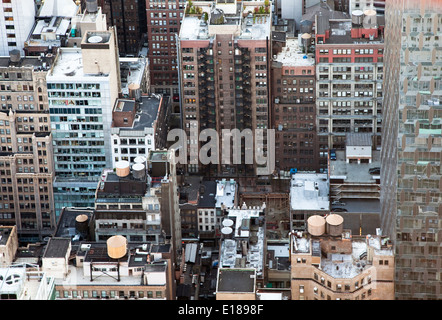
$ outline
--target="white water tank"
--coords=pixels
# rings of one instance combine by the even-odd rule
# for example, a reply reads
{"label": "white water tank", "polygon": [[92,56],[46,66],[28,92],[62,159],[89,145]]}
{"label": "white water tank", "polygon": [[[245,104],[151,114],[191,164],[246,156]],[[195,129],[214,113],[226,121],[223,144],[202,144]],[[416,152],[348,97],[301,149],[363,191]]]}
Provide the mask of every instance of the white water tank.
{"label": "white water tank", "polygon": [[132,170],[133,176],[135,179],[141,180],[145,178],[146,172],[145,165],[141,163],[136,163],[132,166]]}
{"label": "white water tank", "polygon": [[310,217],[309,217],[307,221],[308,231],[311,235],[316,236],[320,236],[324,234],[326,229],[326,221],[323,216],[318,215],[314,215]]}

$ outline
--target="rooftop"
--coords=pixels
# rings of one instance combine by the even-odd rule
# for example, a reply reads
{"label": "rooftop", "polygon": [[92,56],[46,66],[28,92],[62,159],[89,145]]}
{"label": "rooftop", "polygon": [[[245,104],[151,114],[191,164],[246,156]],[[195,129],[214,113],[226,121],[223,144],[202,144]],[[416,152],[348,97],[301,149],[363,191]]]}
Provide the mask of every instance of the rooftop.
{"label": "rooftop", "polygon": [[11,62],[11,60],[9,56],[5,57],[0,57],[0,67],[4,68],[13,67],[11,66],[18,67],[31,67],[36,71],[48,70],[48,69],[52,63],[53,63],[54,59],[52,55],[48,55],[50,56],[40,57],[30,57],[32,56],[25,57],[21,57],[20,61],[16,62]]}
{"label": "rooftop", "polygon": [[279,62],[283,64],[283,66],[314,66],[315,61],[314,57],[310,54],[304,54],[303,49],[300,44],[298,39],[288,38],[286,41],[286,46],[282,50],[276,57],[273,61]]}
{"label": "rooftop", "polygon": [[368,172],[370,168],[380,167],[380,150],[372,150],[372,163],[346,163],[346,155],[345,151],[337,150],[336,153],[336,160],[330,162],[329,170],[330,170],[330,180],[341,178],[339,179],[344,179],[345,182],[362,183],[376,183],[376,178],[380,175],[373,175]]}
{"label": "rooftop", "polygon": [[129,85],[135,84],[141,86],[146,69],[148,61],[144,58],[137,58],[119,57],[120,65],[121,85],[122,95],[129,95]]}
{"label": "rooftop", "polygon": [[70,238],[60,238],[52,237],[54,238],[50,238],[45,251],[43,255],[43,258],[62,258],[66,257],[67,252],[69,248],[71,242]]}
{"label": "rooftop", "polygon": [[257,276],[261,277],[263,275],[264,239],[264,217],[263,208],[255,207],[247,207],[244,203],[242,208],[229,209],[226,219],[222,222],[224,226],[221,231],[223,235],[220,252],[220,267],[239,268],[255,268]]}
{"label": "rooftop", "polygon": [[[163,98],[160,96],[142,96],[140,102],[128,99],[116,99],[115,105],[114,112],[120,112],[118,111],[128,112],[132,110],[136,105],[136,112],[134,121],[131,127],[113,127],[118,128],[119,134],[125,131],[143,131],[148,128],[153,128],[154,123],[157,119],[160,106],[161,102]],[[115,131],[111,129],[112,133]]]}
{"label": "rooftop", "polygon": [[235,198],[236,190],[237,186],[235,181],[231,178],[228,182],[226,179],[222,179],[221,181],[217,181],[215,200],[216,198],[216,208],[222,208],[223,206],[226,208],[231,208],[234,206],[235,202]]}
{"label": "rooftop", "polygon": [[71,18],[75,16],[79,10],[79,6],[76,5],[74,1],[70,0],[45,0],[42,5],[37,15],[39,17],[67,17]]}
{"label": "rooftop", "polygon": [[216,206],[216,200],[215,196],[217,184],[215,181],[203,181],[202,184],[203,189],[201,190],[200,191],[198,205],[199,208],[215,208]]}
{"label": "rooftop", "polygon": [[60,215],[56,230],[54,236],[57,237],[69,238],[73,240],[73,241],[78,240],[78,241],[83,240],[88,240],[83,238],[84,235],[77,230],[76,217],[80,215],[86,215],[89,222],[93,217],[94,213],[94,209],[80,208],[63,208],[62,212]]}
{"label": "rooftop", "polygon": [[352,38],[351,34],[352,26],[352,20],[327,20],[330,18],[323,16],[318,16],[317,23],[318,25],[316,31],[317,34],[325,34],[325,30],[330,30],[329,38],[325,40],[327,44],[380,44],[384,42],[383,37],[378,36],[372,39],[368,38]]}
{"label": "rooftop", "polygon": [[321,210],[326,211],[330,210],[329,196],[329,180],[327,174],[309,173],[297,173],[292,175],[290,192],[291,206],[291,210]]}
{"label": "rooftop", "polygon": [[[212,37],[216,34],[232,34],[239,39],[257,39],[264,40],[270,36],[271,22],[271,16],[270,11],[254,14],[255,10],[261,7],[264,8],[264,1],[243,2],[239,2],[235,1],[219,1],[216,3],[209,1],[202,1],[194,2],[194,5],[200,8],[201,13],[197,14],[186,12],[181,22],[180,35],[180,40],[194,40],[201,39],[206,40]],[[207,20],[203,19],[207,13]]]}
{"label": "rooftop", "polygon": [[3,246],[7,244],[9,238],[10,232],[11,234],[12,228],[11,227],[0,227],[0,246]]}
{"label": "rooftop", "polygon": [[253,293],[255,290],[255,277],[256,271],[253,269],[232,269],[220,268],[218,271],[218,275],[217,292],[225,292],[246,293],[244,292]]}
{"label": "rooftop", "polygon": [[34,270],[27,269],[25,265],[16,265],[5,268],[0,268],[0,294],[10,296],[12,300],[14,295],[16,300],[50,300],[53,293],[54,278],[46,277],[45,273],[39,271],[37,266]]}

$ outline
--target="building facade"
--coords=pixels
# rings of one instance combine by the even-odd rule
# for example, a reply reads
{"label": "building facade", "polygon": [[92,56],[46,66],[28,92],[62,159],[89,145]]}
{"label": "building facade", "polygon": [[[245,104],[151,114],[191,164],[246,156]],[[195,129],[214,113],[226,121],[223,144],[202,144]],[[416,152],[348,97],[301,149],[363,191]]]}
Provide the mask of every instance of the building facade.
{"label": "building facade", "polygon": [[[148,56],[150,63],[150,71],[152,92],[171,96],[173,98],[172,102],[178,106],[179,98],[178,64],[177,39],[180,32],[181,20],[183,16],[186,4],[186,0],[146,0],[146,7],[147,34],[148,44]],[[178,113],[177,109],[174,113]]]}
{"label": "building facade", "polygon": [[[251,186],[260,168],[255,161],[245,161],[245,155],[256,154],[256,142],[242,144],[240,164],[234,164],[232,160],[206,166],[198,161],[198,153],[202,145],[198,139],[199,133],[205,129],[214,129],[220,134],[222,129],[242,131],[246,129],[254,133],[259,129],[269,129],[269,91],[270,75],[269,68],[271,15],[269,6],[264,7],[264,1],[242,6],[237,5],[236,1],[229,3],[218,1],[212,9],[212,3],[200,2],[186,8],[179,37],[180,95],[182,128],[186,131],[187,141],[187,152],[190,156],[186,169],[189,173],[204,173],[213,176],[245,177]],[[266,153],[267,146],[264,141],[263,149]]]}
{"label": "building facade", "polygon": [[46,81],[46,76],[53,58],[21,57],[18,50],[13,50],[10,56],[0,59],[0,90],[1,98],[0,121],[0,169],[1,181],[0,220],[2,225],[16,225],[20,241],[38,241],[51,233],[55,226],[55,218],[52,187],[54,175],[54,171],[51,127],[49,115]]}
{"label": "building facade", "polygon": [[391,243],[381,236],[354,237],[349,232],[342,228],[343,218],[335,213],[326,218],[316,215],[309,218],[309,228],[307,233],[291,233],[290,238],[291,280],[291,300],[394,300],[394,257]]}
{"label": "building facade", "polygon": [[115,102],[120,92],[120,80],[118,59],[114,34],[114,30],[110,27],[109,31],[89,31],[84,34],[81,48],[60,48],[56,57],[54,64],[47,77],[47,81],[52,132],[54,137],[54,150],[55,176],[54,187],[56,212],[60,212],[62,207],[94,207],[94,196],[97,182],[103,169],[112,167],[111,137],[112,110]]}
{"label": "building facade", "polygon": [[8,56],[10,51],[15,50],[19,50],[22,55],[23,53],[24,44],[33,28],[36,11],[35,0],[3,0],[0,7],[0,28],[1,32],[0,43],[0,56]]}
{"label": "building facade", "polygon": [[352,14],[352,19],[342,20],[334,20],[327,16],[316,16],[316,49],[317,101],[317,125],[319,144],[320,149],[330,148],[339,149],[345,149],[345,135],[349,132],[367,132],[372,134],[373,145],[377,147],[381,145],[381,139],[383,78],[383,27],[374,10],[368,10],[363,13]]}
{"label": "building facade", "polygon": [[275,139],[275,164],[277,172],[281,171],[289,171],[293,168],[306,171],[319,171],[319,151],[317,147],[316,120],[316,83],[314,54],[304,52],[304,47],[300,45],[298,39],[288,38],[281,50],[272,60],[272,128],[276,130]]}
{"label": "building facade", "polygon": [[139,0],[97,0],[98,5],[100,5],[107,19],[107,25],[116,27],[117,33],[119,53],[123,56],[133,56],[137,57],[145,41],[146,25],[146,2]]}
{"label": "building facade", "polygon": [[440,31],[442,20],[442,6],[440,1],[386,1],[385,67],[385,104],[388,108],[384,114],[384,134],[381,156],[381,219],[383,231],[394,240],[396,249],[395,295],[397,299],[442,299],[442,290],[440,285],[442,256],[441,247],[441,234],[442,196],[440,167],[441,159],[440,147],[442,142],[440,118],[442,113],[440,103],[441,95],[439,78],[441,73]]}

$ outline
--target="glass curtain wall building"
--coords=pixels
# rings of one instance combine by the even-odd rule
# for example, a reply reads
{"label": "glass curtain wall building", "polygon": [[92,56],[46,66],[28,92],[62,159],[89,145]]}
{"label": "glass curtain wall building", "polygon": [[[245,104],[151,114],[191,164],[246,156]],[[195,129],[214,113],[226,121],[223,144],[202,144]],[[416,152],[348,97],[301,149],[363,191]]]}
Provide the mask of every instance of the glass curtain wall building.
{"label": "glass curtain wall building", "polygon": [[53,140],[55,173],[54,190],[55,211],[58,216],[63,207],[94,207],[95,190],[103,169],[112,167],[110,132],[112,120],[112,109],[121,89],[118,52],[115,39],[115,31],[112,27],[107,31],[89,31],[83,36],[81,48],[60,48],[53,66],[47,78],[49,107]]}
{"label": "glass curtain wall building", "polygon": [[442,0],[388,0],[386,4],[385,18],[386,22],[385,35],[384,90],[385,94],[384,103],[383,134],[381,158],[381,182],[382,186],[381,199],[381,221],[384,234],[388,234],[395,244],[396,267],[395,276],[395,299],[442,299],[442,250],[441,246],[442,234],[442,176],[441,172],[442,138],[442,88],[441,84],[442,54],[441,30],[442,24]]}

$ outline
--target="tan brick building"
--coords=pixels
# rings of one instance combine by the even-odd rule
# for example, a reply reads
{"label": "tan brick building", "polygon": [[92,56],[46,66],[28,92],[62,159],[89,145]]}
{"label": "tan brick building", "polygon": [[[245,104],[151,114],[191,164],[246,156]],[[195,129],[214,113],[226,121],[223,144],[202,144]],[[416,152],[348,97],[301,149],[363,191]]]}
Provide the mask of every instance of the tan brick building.
{"label": "tan brick building", "polygon": [[293,300],[389,300],[394,299],[394,255],[389,239],[378,235],[352,236],[350,231],[342,229],[343,221],[342,217],[336,214],[330,214],[326,218],[318,215],[310,217],[308,221],[309,228],[307,233],[293,232],[290,237],[291,273],[291,295]]}
{"label": "tan brick building", "polygon": [[55,225],[52,184],[54,173],[52,151],[52,136],[50,132],[50,123],[47,94],[46,81],[47,68],[51,65],[51,57],[21,57],[17,49],[11,52],[10,56],[0,58],[0,186],[0,223],[4,225],[16,225],[19,238],[26,241],[37,241],[50,234]]}

